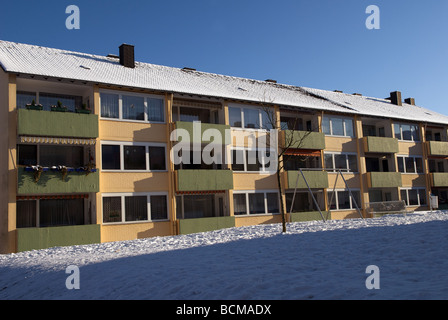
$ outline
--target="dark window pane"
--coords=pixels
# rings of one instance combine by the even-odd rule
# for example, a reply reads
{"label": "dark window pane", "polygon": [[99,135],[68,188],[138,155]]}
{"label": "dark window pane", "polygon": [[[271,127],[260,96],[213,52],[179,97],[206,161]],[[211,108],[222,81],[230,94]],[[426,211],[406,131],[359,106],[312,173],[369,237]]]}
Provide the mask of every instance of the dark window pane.
{"label": "dark window pane", "polygon": [[164,122],[164,100],[161,99],[147,98],[148,110],[148,121]]}
{"label": "dark window pane", "polygon": [[118,222],[122,222],[121,197],[104,197],[103,200],[103,222],[105,223]]}
{"label": "dark window pane", "polygon": [[120,164],[120,146],[116,145],[102,145],[102,169],[105,170],[119,170],[121,169]]}
{"label": "dark window pane", "polygon": [[84,148],[76,146],[65,146],[45,145],[41,145],[39,152],[39,164],[43,166],[56,166],[60,165],[68,167],[72,167],[76,168],[84,166],[84,152]]}
{"label": "dark window pane", "polygon": [[16,224],[17,228],[28,228],[37,227],[36,222],[36,215],[37,207],[36,202],[35,200],[31,201],[24,201],[18,200],[17,203],[17,219]]}
{"label": "dark window pane", "polygon": [[232,150],[232,170],[235,171],[244,171],[244,151],[242,150]]}
{"label": "dark window pane", "polygon": [[244,127],[247,128],[254,128],[259,129],[260,127],[259,110],[255,109],[243,109],[244,117]]}
{"label": "dark window pane", "polygon": [[265,213],[264,194],[262,193],[255,193],[253,194],[249,194],[249,214],[263,214]]}
{"label": "dark window pane", "polygon": [[350,203],[349,192],[347,191],[337,191],[339,210],[346,209],[350,209]]}
{"label": "dark window pane", "polygon": [[150,170],[166,170],[165,147],[149,147],[150,166]]}
{"label": "dark window pane", "polygon": [[39,213],[40,224],[38,225],[41,227],[66,226],[73,225],[84,225],[84,199],[52,199],[50,200],[40,200]]}
{"label": "dark window pane", "polygon": [[166,196],[161,195],[163,196],[151,196],[150,203],[151,201],[151,220],[164,220],[168,219],[167,199]]}
{"label": "dark window pane", "polygon": [[82,104],[82,97],[80,96],[63,95],[59,94],[47,93],[39,93],[39,103],[43,105],[43,109],[49,111],[51,110],[51,106],[57,106],[59,102],[66,107],[68,111],[74,112],[76,108],[81,108]]}
{"label": "dark window pane", "polygon": [[35,145],[18,145],[18,150],[17,148],[18,154],[18,164],[20,165],[29,166],[36,165],[38,164],[37,157],[37,146]]}
{"label": "dark window pane", "polygon": [[237,127],[241,128],[242,126],[241,113],[241,109],[239,108],[234,108],[230,107],[229,110],[229,122],[231,127]]}
{"label": "dark window pane", "polygon": [[279,198],[278,193],[267,193],[266,195],[267,197],[268,213],[278,213],[280,212],[279,207]]}
{"label": "dark window pane", "polygon": [[34,99],[35,104],[37,104],[36,95],[36,93],[35,92],[31,92],[17,91],[17,101],[16,101],[18,109],[19,108],[26,108],[27,103],[28,104],[31,104]]}
{"label": "dark window pane", "polygon": [[234,203],[234,215],[243,215],[247,214],[246,201],[246,195],[244,194],[235,194],[233,195]]}
{"label": "dark window pane", "polygon": [[143,146],[124,146],[124,169],[127,170],[146,170],[146,156],[145,147]]}
{"label": "dark window pane", "polygon": [[147,197],[145,196],[132,196],[130,197],[125,197],[125,220],[128,221],[143,221],[148,220],[147,201]]}

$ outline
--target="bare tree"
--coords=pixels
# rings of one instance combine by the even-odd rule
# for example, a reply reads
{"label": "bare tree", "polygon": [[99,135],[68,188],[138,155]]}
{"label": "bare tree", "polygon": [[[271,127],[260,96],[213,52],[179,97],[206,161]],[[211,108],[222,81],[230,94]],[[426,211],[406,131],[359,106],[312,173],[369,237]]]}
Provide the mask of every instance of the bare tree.
{"label": "bare tree", "polygon": [[[285,165],[291,160],[293,156],[291,152],[288,152],[292,149],[301,149],[304,144],[304,142],[311,132],[312,131],[306,131],[296,130],[299,119],[299,110],[292,110],[290,114],[295,115],[291,118],[291,122],[282,124],[275,110],[273,101],[267,101],[263,99],[262,103],[263,121],[262,129],[270,130],[270,134],[275,134],[278,138],[274,145],[267,146],[277,151],[277,164],[276,169],[277,185],[280,197],[280,210],[282,221],[282,233],[286,232],[286,216],[285,207],[282,195],[284,190],[282,185],[281,172],[285,169]],[[300,155],[298,160],[305,162],[309,156]],[[300,134],[295,134],[295,132],[300,132]],[[270,141],[270,138],[265,140]]]}

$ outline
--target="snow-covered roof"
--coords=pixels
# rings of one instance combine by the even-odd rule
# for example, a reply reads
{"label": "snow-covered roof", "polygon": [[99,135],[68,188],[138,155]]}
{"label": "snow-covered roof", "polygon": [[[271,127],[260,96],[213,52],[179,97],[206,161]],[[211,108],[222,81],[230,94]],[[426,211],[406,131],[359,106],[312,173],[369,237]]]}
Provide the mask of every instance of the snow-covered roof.
{"label": "snow-covered roof", "polygon": [[424,108],[404,103],[400,106],[393,105],[389,100],[295,86],[215,74],[138,62],[135,68],[127,68],[121,65],[117,58],[103,56],[4,41],[0,41],[0,64],[6,72],[91,82],[103,84],[146,89],[221,98],[251,102],[271,102],[278,105],[352,114],[375,116],[413,121],[448,124],[448,116],[440,114]]}

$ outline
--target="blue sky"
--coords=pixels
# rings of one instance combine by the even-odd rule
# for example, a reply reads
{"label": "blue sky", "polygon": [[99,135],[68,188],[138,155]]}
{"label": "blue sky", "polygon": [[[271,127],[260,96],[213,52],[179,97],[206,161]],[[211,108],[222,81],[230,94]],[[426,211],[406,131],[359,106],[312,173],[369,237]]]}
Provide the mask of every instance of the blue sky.
{"label": "blue sky", "polygon": [[[416,104],[448,115],[448,100],[445,96],[448,80],[448,0],[415,1],[401,0],[287,0],[270,1],[264,0],[233,0],[103,1],[61,1],[42,0],[38,1],[10,1],[2,4],[2,18],[0,22],[0,39],[96,54],[118,54],[118,46],[122,43],[134,44],[138,61],[177,67],[191,67],[204,71],[261,80],[274,79],[281,83],[330,90],[338,89],[348,93],[357,93],[380,98],[388,97],[391,91],[400,90],[404,98],[415,97]],[[65,12],[66,7],[73,4],[80,8],[80,30],[69,30],[64,26],[68,16]],[[368,5],[377,5],[380,10],[380,30],[368,30],[364,24],[368,16],[365,12]]]}

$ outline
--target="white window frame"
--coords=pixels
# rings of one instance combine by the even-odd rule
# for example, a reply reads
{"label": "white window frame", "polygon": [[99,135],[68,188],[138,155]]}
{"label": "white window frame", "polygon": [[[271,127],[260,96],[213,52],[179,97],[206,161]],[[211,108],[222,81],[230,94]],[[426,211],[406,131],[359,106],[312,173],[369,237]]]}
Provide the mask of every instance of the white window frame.
{"label": "white window frame", "polygon": [[[133,193],[103,193],[101,196],[101,224],[105,225],[128,224],[144,223],[153,222],[164,222],[169,221],[170,215],[170,209],[169,205],[168,192],[151,192],[147,193],[139,192]],[[147,196],[147,220],[131,221],[126,221],[125,202],[125,197],[136,197],[139,196]],[[113,197],[121,197],[121,222],[104,222],[104,213],[103,198],[110,198]],[[159,220],[153,220],[151,216],[151,196],[165,196],[167,204],[167,218]]]}
{"label": "white window frame", "polygon": [[[166,111],[165,107],[166,103],[165,99],[163,96],[147,94],[128,92],[117,91],[111,90],[100,90],[99,99],[100,101],[99,106],[100,120],[115,121],[127,122],[146,123],[157,123],[162,124],[166,123]],[[127,96],[142,97],[144,98],[144,120],[124,119],[123,116],[123,96]],[[110,118],[102,116],[101,107],[101,93],[118,95],[118,104],[119,118]],[[152,99],[158,99],[163,101],[164,108],[163,111],[163,121],[152,121],[148,120],[148,105],[147,98]]]}
{"label": "white window frame", "polygon": [[[325,165],[325,156],[327,155],[331,155],[332,157],[332,168],[325,168],[328,173],[337,173],[337,170],[341,170],[342,172],[351,173],[359,173],[359,162],[358,155],[357,153],[349,152],[324,152],[323,160],[324,162],[324,167]],[[345,155],[346,161],[346,168],[344,169],[337,169],[335,165],[335,155]],[[352,171],[350,167],[349,156],[355,156],[356,158],[358,170],[356,171]]]}
{"label": "white window frame", "polygon": [[[263,119],[263,115],[262,113],[264,112],[262,108],[257,106],[253,106],[234,104],[229,104],[228,107],[229,109],[231,108],[238,109],[240,110],[241,122],[241,127],[234,127],[230,124],[232,130],[243,130],[262,131],[269,131],[268,129],[264,129]],[[245,128],[244,109],[257,110],[258,112],[258,116],[260,128]],[[230,115],[230,111],[229,111],[229,115]]]}
{"label": "white window frame", "polygon": [[[424,167],[423,158],[422,156],[404,155],[397,155],[397,171],[403,174],[417,174],[421,175],[424,174]],[[414,168],[414,172],[407,172],[406,162],[406,158],[412,158],[413,160]],[[417,167],[416,160],[417,158],[422,160],[422,172],[417,172]],[[399,169],[398,162],[400,161],[400,157],[403,165],[404,172],[400,172]]]}
{"label": "white window frame", "polygon": [[261,158],[261,163],[262,167],[261,170],[257,171],[248,171],[247,168],[248,163],[247,156],[247,152],[245,151],[253,151],[257,152],[257,159],[258,157],[258,152],[264,152],[269,151],[272,155],[272,153],[276,154],[274,149],[262,148],[242,147],[234,146],[232,147],[231,148],[231,159],[232,163],[230,164],[233,164],[233,152],[234,150],[238,150],[243,151],[244,170],[243,171],[239,171],[235,170],[232,172],[239,173],[250,173],[267,174],[271,174],[276,173],[265,169],[267,168],[266,167],[266,163],[265,162],[266,158],[264,157]]}
{"label": "white window frame", "polygon": [[[401,195],[401,191],[406,191],[406,199],[402,199],[400,200],[404,200],[407,207],[414,207],[427,206],[428,204],[428,199],[425,199],[426,204],[421,204],[420,193],[417,191],[422,190],[426,191],[425,192],[425,197],[427,192],[425,187],[408,187],[410,188],[403,187],[405,188],[400,188],[400,197]],[[416,190],[417,192],[418,205],[410,205],[409,202],[409,191],[412,190]]]}
{"label": "white window frame", "polygon": [[[328,136],[338,137],[342,137],[355,138],[356,136],[355,128],[354,119],[350,117],[346,117],[329,115],[324,115],[322,121],[322,123],[326,117],[329,121],[330,134],[325,134]],[[341,119],[343,123],[343,127],[344,133],[343,135],[339,135],[333,134],[333,124],[332,120],[334,119]],[[352,125],[353,136],[347,135],[346,120],[347,120],[351,121]]]}
{"label": "white window frame", "polygon": [[[245,190],[243,191],[235,191],[234,190],[233,195],[238,194],[243,194],[245,195],[246,203],[246,214],[241,214],[235,215],[233,211],[233,213],[236,218],[239,217],[257,216],[274,215],[279,215],[281,210],[280,206],[281,206],[280,196],[278,190]],[[249,204],[249,194],[263,194],[264,196],[264,201],[265,213],[257,214],[251,214],[249,213],[250,209]],[[278,197],[278,200],[279,212],[268,212],[268,208],[267,195],[269,193],[276,193]]]}
{"label": "white window frame", "polygon": [[[134,172],[168,172],[168,164],[167,145],[164,143],[132,142],[114,141],[101,141],[100,161],[101,165],[101,172],[129,172],[127,173]],[[145,148],[146,165],[146,169],[142,170],[126,170],[124,164],[124,146],[144,146]],[[120,147],[120,169],[102,169],[102,145],[114,145]],[[150,170],[150,166],[149,147],[163,147],[165,151],[165,170]]]}
{"label": "white window frame", "polygon": [[[397,132],[395,132],[395,125],[398,125],[400,129],[400,137],[398,140],[401,142],[421,142],[422,136],[421,138],[420,126],[417,124],[411,123],[407,123],[395,122],[394,124],[393,122],[394,137],[396,137]],[[403,131],[402,126],[404,125],[409,125],[411,128],[411,140],[407,140],[403,139]],[[414,137],[412,133],[412,129],[415,126],[419,127],[418,128],[418,132],[419,140],[414,140]]]}
{"label": "white window frame", "polygon": [[[358,192],[360,196],[360,200],[361,202],[362,195],[360,189],[355,188],[357,189],[350,189],[350,191],[347,189],[335,189],[334,192],[335,194],[333,199],[334,199],[336,207],[335,209],[330,209],[331,205],[329,201],[331,197],[329,193],[334,191],[332,190],[328,190],[328,193],[327,192],[329,210],[334,211],[339,211],[356,210],[356,206],[354,204],[353,198],[350,192]],[[350,208],[346,209],[340,209],[339,206],[338,192],[349,192],[350,206]],[[357,203],[358,207],[361,208],[361,203]]]}

